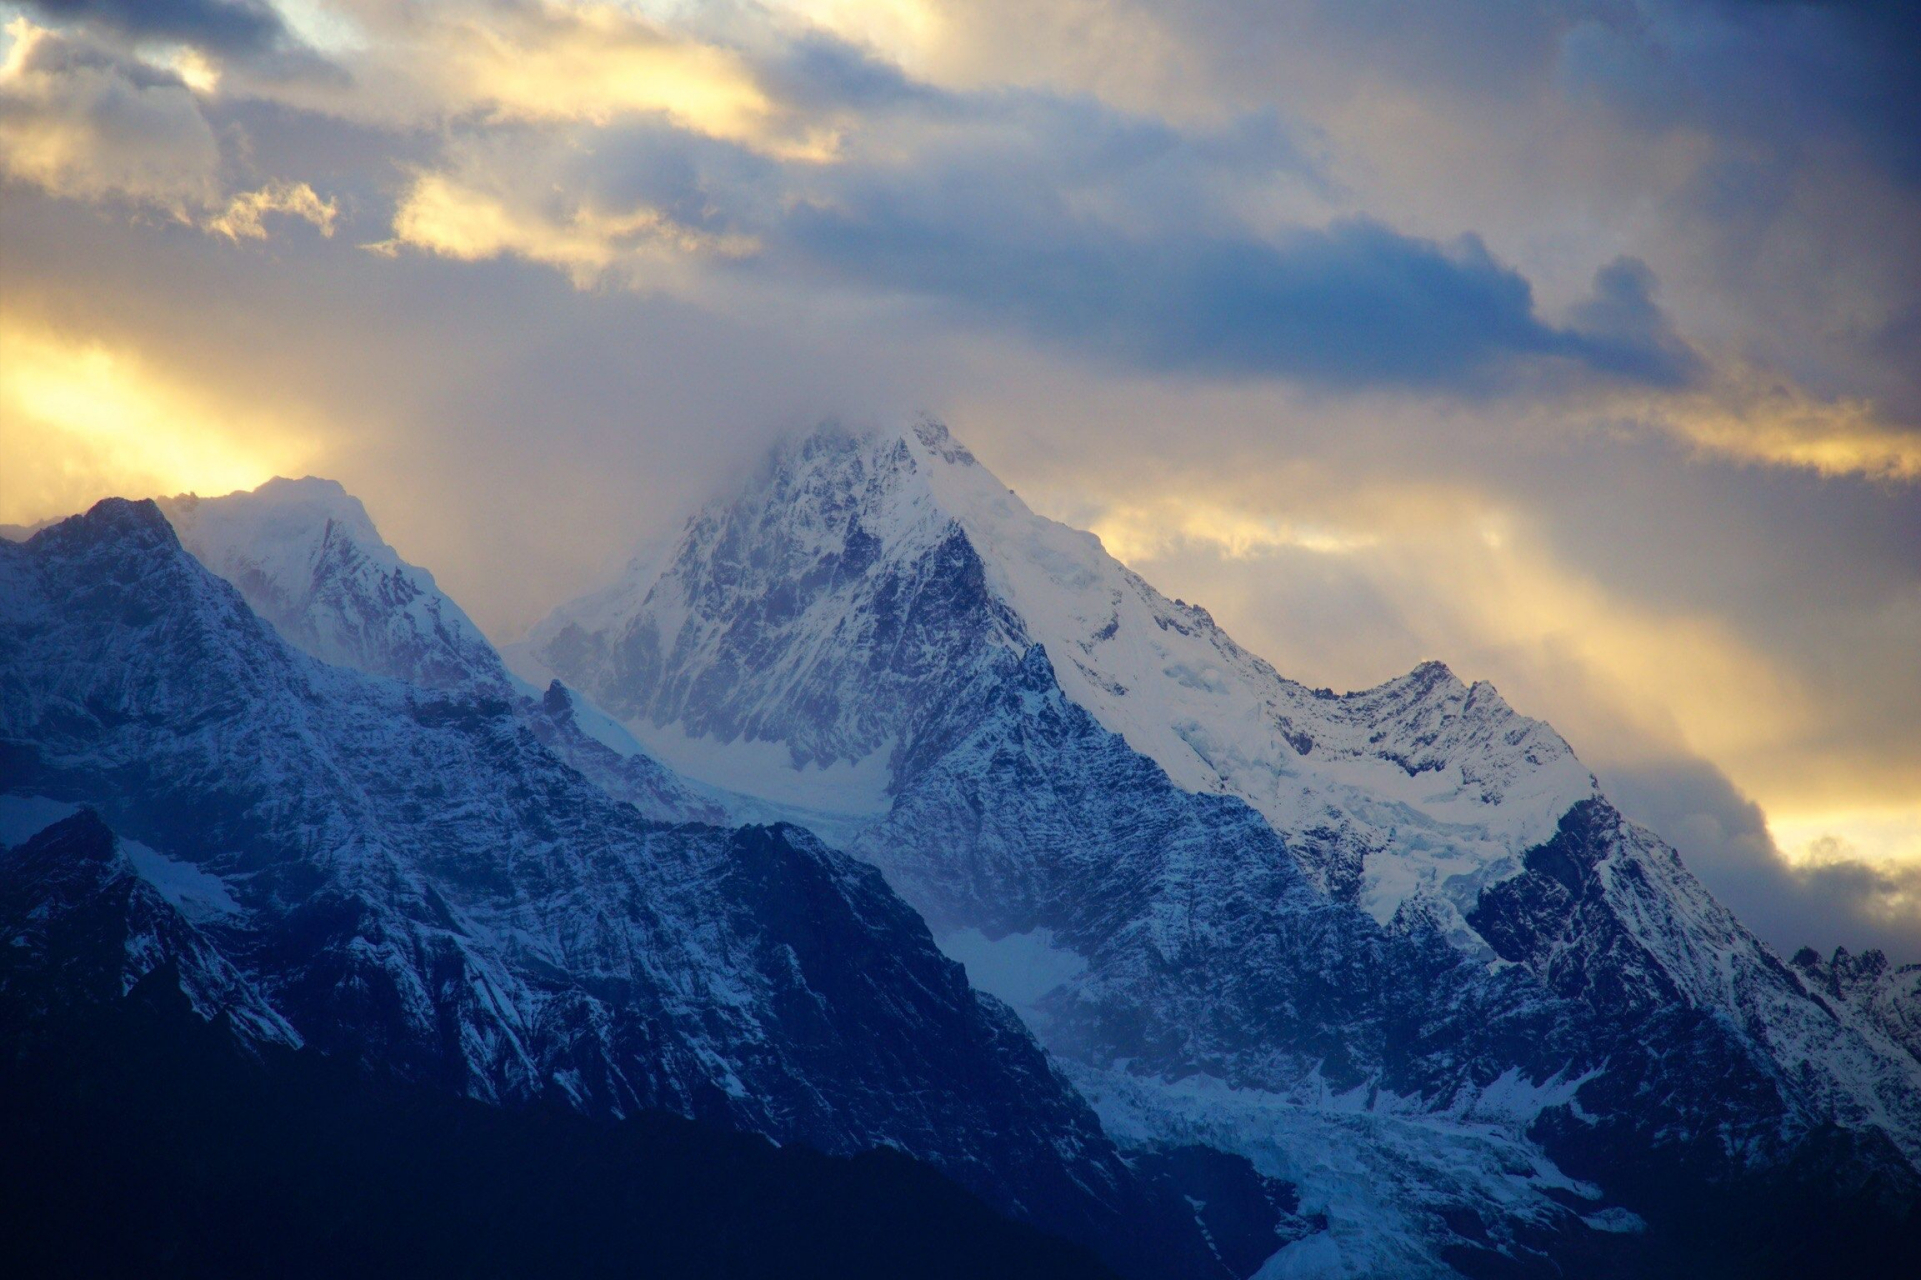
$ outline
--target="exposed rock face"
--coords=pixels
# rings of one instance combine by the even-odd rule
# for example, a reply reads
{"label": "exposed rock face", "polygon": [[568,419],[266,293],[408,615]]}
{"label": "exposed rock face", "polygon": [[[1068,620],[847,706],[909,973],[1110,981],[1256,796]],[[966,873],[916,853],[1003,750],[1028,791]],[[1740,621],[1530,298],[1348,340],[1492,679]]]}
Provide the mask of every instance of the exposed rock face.
{"label": "exposed rock face", "polygon": [[[171,509],[190,543],[281,635],[194,567],[140,508],[113,504],[0,555],[4,791],[93,803],[128,839],[87,886],[124,885],[141,921],[109,934],[160,939],[212,1011],[260,1006],[259,1023],[393,1072],[503,1102],[557,1091],[590,1112],[664,1106],[840,1151],[889,1140],[934,1160],[1005,1207],[1105,1244],[1138,1272],[1311,1274],[1704,1273],[1709,1258],[1738,1271],[1797,1233],[1815,1249],[1913,1224],[1921,1140],[1921,972],[1842,953],[1781,963],[1708,894],[1660,839],[1620,818],[1559,735],[1437,663],[1358,694],[1305,689],[1238,647],[1201,608],[1166,599],[1082,534],[1034,516],[940,427],[925,423],[895,438],[822,431],[780,452],[751,486],[696,515],[670,557],[553,616],[517,654],[523,683],[423,572],[403,563],[339,489],[310,481]],[[727,818],[800,822],[880,869],[981,989],[1004,996],[1132,1156],[1130,1169],[1001,1003],[968,995],[915,916],[872,872],[796,829],[649,825]],[[1129,1213],[1156,1221],[1152,1239],[1115,1228]],[[1199,1219],[1168,1227],[1170,1198]]]}
{"label": "exposed rock face", "polygon": [[694,516],[666,563],[555,612],[521,656],[582,690],[674,766],[791,812],[881,867],[981,985],[1006,993],[1121,1138],[1143,1147],[1199,1144],[1239,1152],[1292,1183],[1326,1226],[1286,1245],[1274,1265],[1324,1274],[1442,1274],[1459,1265],[1576,1265],[1637,1226],[1601,1189],[1647,1190],[1657,1167],[1717,1186],[1791,1163],[1829,1132],[1862,1135],[1844,1159],[1910,1189],[1921,1148],[1921,1075],[1885,1019],[1839,1014],[1714,901],[1659,838],[1620,819],[1559,735],[1433,662],[1375,689],[1341,696],[1289,682],[1226,637],[1202,609],[1165,598],[1082,534],[1034,516],[936,423],[894,437],[819,432],[780,451],[751,485]]}
{"label": "exposed rock face", "polygon": [[0,953],[0,1000],[8,1016],[26,1023],[79,1006],[112,1005],[152,974],[169,974],[191,1010],[205,1020],[226,1022],[244,1043],[298,1046],[301,1038],[242,973],[221,954],[162,889],[143,876],[117,838],[93,811],[85,809],[48,827],[17,848],[0,853],[0,922],[10,941]]}
{"label": "exposed rock face", "polygon": [[92,818],[73,818],[3,856],[6,922],[50,958],[71,929],[125,939],[126,971],[85,977],[90,990],[137,979],[135,956],[163,955],[198,1005],[379,1071],[503,1104],[552,1096],[596,1115],[667,1109],[838,1152],[891,1143],[930,1161],[1005,1210],[1099,1246],[1138,1274],[1217,1274],[1195,1227],[1163,1212],[1006,1007],[976,993],[878,873],[796,829],[651,824],[553,754],[515,702],[440,665],[424,687],[323,664],[295,650],[184,550],[155,505],[110,500],[21,544],[0,544],[0,792],[89,807],[107,824],[227,905],[190,921]]}
{"label": "exposed rock face", "polygon": [[1856,957],[1840,947],[1825,961],[1810,948],[1803,948],[1793,958],[1793,966],[1805,976],[1811,988],[1844,1015],[1859,1018],[1921,1060],[1921,964],[1893,966],[1882,952],[1873,948]]}

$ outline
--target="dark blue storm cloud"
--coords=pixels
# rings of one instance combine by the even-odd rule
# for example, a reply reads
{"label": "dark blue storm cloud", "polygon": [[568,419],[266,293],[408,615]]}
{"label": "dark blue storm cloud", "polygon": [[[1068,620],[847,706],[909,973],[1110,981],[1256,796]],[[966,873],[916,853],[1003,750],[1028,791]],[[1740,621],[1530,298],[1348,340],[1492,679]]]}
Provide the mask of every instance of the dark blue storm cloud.
{"label": "dark blue storm cloud", "polygon": [[[1921,183],[1921,14],[1912,0],[1735,0],[1735,10],[1747,9],[1752,42],[1726,51],[1717,68],[1716,89],[1735,79],[1744,82],[1732,105],[1747,109],[1760,127],[1786,137],[1809,128],[1843,134],[1863,144],[1909,183]],[[1761,47],[1786,51],[1775,59],[1754,56]]]}
{"label": "dark blue storm cloud", "polygon": [[175,40],[223,52],[263,51],[284,40],[289,34],[280,14],[265,0],[29,0],[29,6],[55,22],[88,22],[133,36]]}
{"label": "dark blue storm cloud", "polygon": [[[1601,377],[1672,388],[1694,377],[1699,362],[1653,301],[1654,274],[1638,260],[1620,259],[1598,273],[1593,295],[1559,325],[1538,315],[1530,281],[1468,233],[1449,245],[1407,235],[1367,216],[1258,232],[1232,213],[1233,192],[1271,176],[1324,196],[1332,191],[1313,139],[1270,111],[1253,111],[1212,129],[1186,130],[1077,97],[1018,91],[956,93],[913,82],[894,66],[832,38],[815,33],[758,64],[759,75],[785,102],[859,110],[871,126],[896,124],[932,139],[903,159],[874,164],[852,156],[827,176],[762,168],[744,198],[743,164],[719,174],[721,151],[708,143],[683,189],[699,193],[705,227],[736,201],[729,229],[758,231],[771,270],[798,268],[838,284],[928,299],[976,325],[1011,329],[1064,348],[1146,370],[1235,377],[1272,376],[1332,387],[1382,386],[1484,394],[1532,380]],[[669,149],[637,132],[623,144],[601,137],[596,163],[632,175],[649,166],[677,171]],[[764,225],[749,228],[748,203],[757,203]],[[665,207],[688,209],[685,195]]]}
{"label": "dark blue storm cloud", "polygon": [[1468,235],[1449,245],[1404,235],[1374,220],[1353,218],[1268,239],[1229,235],[1131,238],[1101,226],[997,222],[979,208],[906,203],[875,190],[857,205],[802,206],[788,218],[790,247],[807,261],[868,285],[932,297],[989,322],[1010,322],[1039,337],[1135,366],[1210,374],[1281,376],[1328,386],[1392,386],[1486,392],[1537,365],[1661,386],[1681,385],[1694,375],[1697,361],[1652,300],[1653,275],[1637,260],[1619,259],[1598,273],[1594,295],[1561,327],[1538,316],[1529,282]]}
{"label": "dark blue storm cloud", "polygon": [[[1549,154],[1580,137],[1613,160],[1594,164],[1584,217],[1620,218],[1619,196],[1636,189],[1657,232],[1622,244],[1658,263],[1689,324],[1711,308],[1725,308],[1715,346],[1751,365],[1774,367],[1822,397],[1871,397],[1902,421],[1921,421],[1921,363],[1913,358],[1921,328],[1921,218],[1921,26],[1913,0],[1461,0],[1442,6],[1415,0],[1157,0],[1152,10],[1189,48],[1203,50],[1209,75],[1238,99],[1271,98],[1311,118],[1328,104],[1413,100],[1487,151],[1555,138]],[[1486,175],[1488,192],[1524,201],[1523,192],[1580,189],[1586,175],[1566,173],[1539,189],[1532,170]],[[1479,175],[1438,176],[1443,188]]]}
{"label": "dark blue storm cloud", "polygon": [[909,78],[901,68],[845,41],[817,31],[802,33],[761,58],[756,68],[763,84],[785,103],[804,108],[894,109],[902,106],[935,107],[948,100],[947,96]]}

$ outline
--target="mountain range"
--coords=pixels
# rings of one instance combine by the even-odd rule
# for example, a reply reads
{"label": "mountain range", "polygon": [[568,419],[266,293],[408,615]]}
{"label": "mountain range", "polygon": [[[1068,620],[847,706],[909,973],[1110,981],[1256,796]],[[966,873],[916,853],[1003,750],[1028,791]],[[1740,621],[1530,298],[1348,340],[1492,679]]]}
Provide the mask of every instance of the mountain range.
{"label": "mountain range", "polygon": [[889,434],[826,427],[782,445],[743,485],[694,513],[674,547],[554,614],[504,654],[329,481],[282,481],[223,498],[106,503],[0,552],[0,907],[14,945],[0,988],[21,1027],[55,1018],[82,955],[102,1000],[165,984],[255,1055],[315,1054],[377,1078],[517,1110],[550,1103],[603,1121],[664,1111],[836,1154],[895,1147],[1006,1213],[1080,1243],[1131,1276],[1763,1274],[1912,1262],[1921,1216],[1921,970],[1843,953],[1778,958],[1715,900],[1660,838],[1623,818],[1559,734],[1436,663],[1356,694],[1299,686],[1238,645],[1200,607],[1164,597],[1085,534],[1035,515],[937,422]]}

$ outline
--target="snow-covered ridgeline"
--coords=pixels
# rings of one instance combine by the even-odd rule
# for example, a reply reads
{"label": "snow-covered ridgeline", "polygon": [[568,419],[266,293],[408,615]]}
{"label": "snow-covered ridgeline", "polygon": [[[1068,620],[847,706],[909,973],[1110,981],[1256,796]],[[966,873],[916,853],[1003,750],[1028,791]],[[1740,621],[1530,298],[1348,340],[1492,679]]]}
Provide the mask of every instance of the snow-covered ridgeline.
{"label": "snow-covered ridgeline", "polygon": [[1329,848],[1329,875],[1384,921],[1415,894],[1437,895],[1462,916],[1483,884],[1515,870],[1514,855],[1551,835],[1560,813],[1595,792],[1592,777],[1552,729],[1514,713],[1488,684],[1464,685],[1437,663],[1363,693],[1336,696],[1291,682],[1233,642],[1201,608],[1169,600],[1106,553],[1096,537],[1035,515],[938,424],[925,421],[896,437],[820,431],[777,454],[760,483],[699,513],[664,563],[637,561],[617,584],[556,612],[534,632],[524,653],[585,690],[675,768],[730,789],[870,813],[884,809],[898,772],[874,770],[913,736],[915,720],[979,662],[984,648],[1045,647],[1064,692],[1188,790],[1240,795],[1281,830]]}
{"label": "snow-covered ridgeline", "polygon": [[[1367,1257],[1413,1275],[1459,1244],[1433,1225],[1469,1209],[1510,1253],[1549,1227],[1589,1240],[1622,1224],[1602,1200],[1574,1209],[1555,1200],[1566,1181],[1526,1134],[1535,1119],[1559,1110],[1666,1141],[1717,1144],[1737,1159],[1766,1159],[1824,1123],[1886,1132],[1911,1161],[1921,1147],[1921,1073],[1903,1038],[1910,1006],[1892,983],[1788,970],[1718,905],[1657,838],[1618,819],[1559,736],[1435,664],[1356,695],[1304,689],[1236,646],[1200,608],[1168,600],[1081,534],[1035,516],[934,423],[893,438],[818,432],[773,458],[760,484],[697,515],[672,554],[548,620],[518,660],[561,670],[659,754],[718,788],[705,798],[737,814],[797,819],[873,860],[968,960],[978,986],[1007,993],[1123,1133],[1165,1144],[1199,1132],[1299,1185],[1332,1224],[1286,1251],[1304,1268],[1332,1242],[1385,1232],[1415,1252]],[[201,553],[308,645],[349,664],[429,687],[486,687],[413,658],[421,651],[495,671],[493,651],[442,643],[447,612],[372,531],[293,489],[254,553],[232,530]],[[568,689],[517,702],[536,737],[616,796],[644,753]],[[1405,1184],[1366,1224],[1343,1197],[1392,1166]],[[1446,1163],[1467,1149],[1490,1153],[1474,1177]]]}
{"label": "snow-covered ridgeline", "polygon": [[[224,1019],[243,1042],[298,1047],[303,1039],[258,989],[195,925],[195,921],[242,913],[221,880],[136,842],[120,840],[90,811],[42,797],[0,796],[0,919],[9,925],[7,949],[0,957],[0,992],[15,1006],[57,1001],[56,1016],[70,1014],[76,1004],[119,1000],[158,972],[169,972],[194,1013],[207,1020]],[[50,987],[41,985],[49,968],[57,975]]]}
{"label": "snow-covered ridgeline", "polygon": [[1792,963],[1807,979],[1812,989],[1827,999],[1845,1016],[1859,1020],[1901,1046],[1916,1059],[1921,1061],[1921,964],[1891,965],[1883,952],[1873,948],[1856,957],[1841,947],[1825,959],[1809,948],[1804,948],[1794,956]]}

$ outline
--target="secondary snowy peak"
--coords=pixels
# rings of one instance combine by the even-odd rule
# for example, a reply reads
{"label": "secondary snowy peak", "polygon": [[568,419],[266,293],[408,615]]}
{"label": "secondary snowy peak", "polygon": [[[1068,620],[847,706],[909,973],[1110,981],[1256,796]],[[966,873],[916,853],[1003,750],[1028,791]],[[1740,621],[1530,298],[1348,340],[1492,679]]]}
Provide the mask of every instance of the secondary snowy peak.
{"label": "secondary snowy peak", "polygon": [[1488,684],[1465,685],[1437,663],[1368,691],[1340,696],[1291,682],[1234,642],[1202,608],[1169,599],[1108,554],[1095,537],[1035,514],[938,423],[924,420],[899,435],[863,435],[827,427],[781,448],[742,492],[716,501],[692,519],[663,567],[636,562],[622,582],[554,613],[529,639],[534,656],[625,721],[648,746],[684,771],[750,794],[840,794],[845,808],[880,813],[916,757],[925,717],[996,653],[1042,645],[1067,696],[1189,791],[1236,794],[1306,848],[1326,887],[1358,895],[1381,920],[1422,891],[1467,911],[1481,886],[1513,871],[1518,852],[1551,836],[1560,813],[1594,794],[1593,778],[1551,728],[1516,714]]}
{"label": "secondary snowy peak", "polygon": [[430,572],[403,560],[381,536],[361,503],[334,481],[310,477],[299,480],[276,478],[258,488],[217,498],[177,497],[159,502],[185,548],[208,569],[234,586],[252,609],[298,648],[320,660],[430,690],[504,701],[515,707],[542,743],[603,788],[655,820],[723,822],[725,806],[693,789],[641,749],[627,733],[556,685],[541,696],[510,673],[498,653],[458,604],[440,590]]}
{"label": "secondary snowy peak", "polygon": [[780,451],[749,491],[695,515],[658,576],[641,560],[614,587],[557,611],[530,637],[533,655],[643,733],[673,725],[688,737],[724,744],[772,744],[794,769],[856,765],[908,734],[931,689],[955,679],[954,660],[982,648],[1025,642],[1018,619],[997,611],[983,587],[979,559],[929,490],[925,470],[904,440],[883,443],[825,430]]}
{"label": "secondary snowy peak", "polygon": [[[1707,1026],[1686,1027],[1703,1014],[1732,1030],[1760,1075],[1760,1088],[1735,1088],[1733,1075],[1717,1066],[1707,1090],[1723,1096],[1769,1097],[1761,1115],[1779,1107],[1783,1134],[1806,1133],[1813,1123],[1883,1134],[1910,1170],[1921,1167],[1921,1066],[1874,1017],[1845,1017],[1820,1000],[1689,873],[1674,850],[1597,798],[1564,814],[1553,839],[1527,852],[1522,873],[1485,890],[1469,920],[1502,958],[1526,966],[1561,997],[1577,1002],[1609,1027],[1630,1029],[1632,1044],[1669,1057],[1669,1067],[1708,1042]],[[1583,1106],[1629,1113],[1648,1110],[1642,1093],[1655,1070],[1603,1072]],[[1685,1082],[1696,1062],[1678,1072],[1669,1101],[1701,1086]]]}
{"label": "secondary snowy peak", "polygon": [[[1338,697],[1286,679],[1233,641],[1203,608],[1168,598],[1109,555],[1095,536],[1037,515],[936,423],[921,423],[904,437],[938,505],[963,529],[983,560],[989,587],[1048,652],[1065,692],[1189,790],[1231,790],[1274,817],[1290,810],[1296,776],[1346,776],[1450,820],[1546,832],[1567,804],[1591,792],[1592,780],[1551,728],[1516,715],[1487,684],[1466,687],[1442,664],[1430,663],[1374,689]],[[1493,819],[1486,810],[1512,803],[1511,811]]]}
{"label": "secondary snowy peak", "polygon": [[439,590],[430,572],[406,562],[383,540],[361,503],[334,481],[309,477],[301,479],[274,478],[256,489],[206,499],[190,493],[158,501],[184,546],[214,573],[235,585],[253,608],[298,647],[320,660],[430,688],[448,688],[477,684],[505,692],[511,680],[490,643],[461,608]]}

